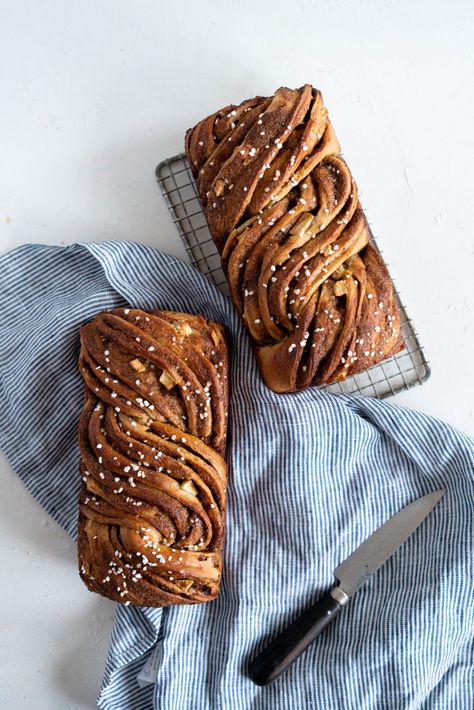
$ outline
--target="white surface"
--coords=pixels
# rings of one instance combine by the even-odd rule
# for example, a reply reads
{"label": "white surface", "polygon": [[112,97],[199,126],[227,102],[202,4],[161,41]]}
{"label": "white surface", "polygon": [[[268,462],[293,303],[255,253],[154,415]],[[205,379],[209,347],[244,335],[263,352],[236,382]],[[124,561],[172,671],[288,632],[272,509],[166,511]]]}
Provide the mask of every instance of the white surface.
{"label": "white surface", "polygon": [[[346,157],[361,188],[362,201],[433,367],[431,381],[397,398],[396,402],[435,414],[470,432],[473,428],[471,373],[472,262],[472,41],[474,26],[471,3],[338,1],[187,2],[64,0],[1,3],[2,41],[0,47],[1,84],[0,251],[28,242],[69,243],[80,240],[132,239],[184,255],[153,178],[156,162],[181,150],[184,130],[218,107],[258,93],[269,93],[282,84],[296,87],[308,80],[321,88]],[[105,656],[114,605],[86,591],[76,574],[75,548],[60,529],[47,518],[1,459],[0,542],[2,565],[0,635],[0,708],[93,709]]]}

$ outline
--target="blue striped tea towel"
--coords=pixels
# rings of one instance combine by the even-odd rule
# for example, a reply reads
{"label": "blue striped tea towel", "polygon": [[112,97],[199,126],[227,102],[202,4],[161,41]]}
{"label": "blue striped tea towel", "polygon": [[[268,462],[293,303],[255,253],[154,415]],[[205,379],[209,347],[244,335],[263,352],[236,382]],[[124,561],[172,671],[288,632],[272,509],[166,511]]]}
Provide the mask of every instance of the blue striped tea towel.
{"label": "blue striped tea towel", "polygon": [[[230,302],[188,264],[134,243],[114,242],[67,247],[24,246],[0,258],[0,293],[2,308],[0,327],[0,443],[15,470],[44,508],[74,536],[79,481],[76,430],[82,399],[82,384],[77,368],[79,326],[99,310],[128,304],[145,309],[162,308],[201,313],[228,326],[231,340],[231,384],[227,531],[223,585],[219,599],[209,604],[161,610],[120,606],[117,613],[98,706],[106,710],[332,710],[465,710],[474,707],[473,680],[473,440],[431,417],[368,398],[333,395],[314,389],[291,395],[275,395],[263,385],[246,335]],[[410,539],[359,592],[332,626],[275,684],[259,689],[246,676],[247,663],[275,634],[333,583],[332,570],[379,525],[410,501],[443,486],[447,491],[441,503]]]}

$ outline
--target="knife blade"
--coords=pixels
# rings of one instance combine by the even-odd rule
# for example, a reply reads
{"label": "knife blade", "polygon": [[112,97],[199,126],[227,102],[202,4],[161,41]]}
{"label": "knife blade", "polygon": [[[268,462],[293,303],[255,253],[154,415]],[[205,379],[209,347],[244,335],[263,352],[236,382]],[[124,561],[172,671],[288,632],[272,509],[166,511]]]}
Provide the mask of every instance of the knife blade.
{"label": "knife blade", "polygon": [[266,685],[274,680],[296,660],[332,620],[337,616],[353,594],[390,558],[431,512],[445,494],[445,490],[441,489],[428,494],[407,505],[380,527],[340,564],[333,573],[339,583],[329,591],[299,617],[265,648],[250,664],[249,677],[258,685]]}

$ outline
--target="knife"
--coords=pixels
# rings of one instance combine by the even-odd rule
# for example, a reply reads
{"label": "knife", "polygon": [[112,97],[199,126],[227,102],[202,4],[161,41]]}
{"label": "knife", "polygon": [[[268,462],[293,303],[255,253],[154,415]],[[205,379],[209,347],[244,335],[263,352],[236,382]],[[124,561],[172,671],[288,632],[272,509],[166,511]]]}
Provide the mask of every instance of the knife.
{"label": "knife", "polygon": [[333,571],[338,584],[329,591],[299,617],[276,638],[250,663],[249,674],[251,680],[258,685],[266,685],[272,682],[294,662],[339,613],[354,593],[379,569],[419,526],[443,497],[445,490],[438,490],[416,500],[402,509],[379,528],[368,538],[344,561]]}

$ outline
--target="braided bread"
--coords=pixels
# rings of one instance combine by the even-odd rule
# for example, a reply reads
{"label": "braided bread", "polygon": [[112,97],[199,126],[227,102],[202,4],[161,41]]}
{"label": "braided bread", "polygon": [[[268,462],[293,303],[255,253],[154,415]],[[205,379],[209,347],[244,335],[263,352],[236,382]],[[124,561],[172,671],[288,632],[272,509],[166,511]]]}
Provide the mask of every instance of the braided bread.
{"label": "braided bread", "polygon": [[371,366],[403,349],[400,318],[389,274],[379,254],[369,242],[369,228],[358,199],[357,187],[343,158],[320,92],[308,84],[299,89],[281,88],[270,98],[257,97],[225,108],[204,119],[186,133],[186,151],[212,237],[219,251],[233,302],[243,318],[252,338],[263,377],[269,387],[278,392],[287,392],[344,379]]}
{"label": "braided bread", "polygon": [[165,312],[148,313],[128,308],[99,313],[93,321],[81,328],[80,370],[85,382],[85,400],[79,426],[82,484],[80,502],[78,547],[80,574],[89,589],[120,602],[159,607],[174,604],[204,602],[215,598],[219,590],[224,529],[226,466],[223,458],[226,440],[228,395],[227,372],[227,351],[223,326],[188,314]]}

